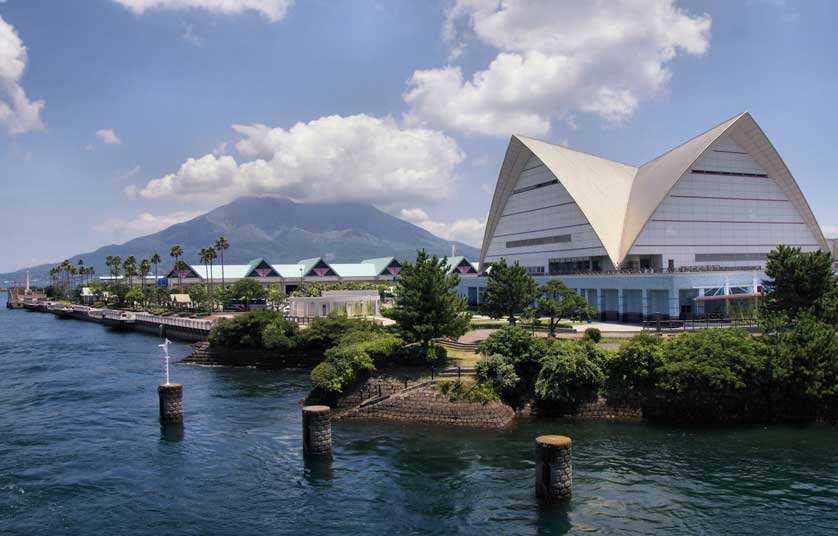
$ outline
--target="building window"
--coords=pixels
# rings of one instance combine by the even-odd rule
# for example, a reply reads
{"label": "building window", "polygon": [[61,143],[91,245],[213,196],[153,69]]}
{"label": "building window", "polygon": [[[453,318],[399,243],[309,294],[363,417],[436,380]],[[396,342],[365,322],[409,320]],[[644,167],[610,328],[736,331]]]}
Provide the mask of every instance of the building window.
{"label": "building window", "polygon": [[762,173],[732,172],[724,171],[707,170],[693,169],[691,173],[697,174],[718,175],[729,176],[752,177],[767,178],[769,175]]}
{"label": "building window", "polygon": [[571,234],[564,234],[566,235],[561,235],[518,240],[508,241],[506,243],[506,248],[512,248],[533,246],[558,243],[566,243],[571,242]]}
{"label": "building window", "polygon": [[558,180],[554,178],[554,179],[540,183],[520,188],[513,190],[512,195],[513,195],[545,187],[555,184],[558,184]]}
{"label": "building window", "polygon": [[742,261],[767,261],[767,253],[695,253],[695,262],[719,262]]}
{"label": "building window", "polygon": [[549,259],[549,275],[555,275],[592,272],[601,272],[600,259],[586,257],[569,257],[571,258]]}
{"label": "building window", "polygon": [[526,270],[529,275],[544,275],[545,271],[545,270],[544,266],[528,266],[527,265]]}

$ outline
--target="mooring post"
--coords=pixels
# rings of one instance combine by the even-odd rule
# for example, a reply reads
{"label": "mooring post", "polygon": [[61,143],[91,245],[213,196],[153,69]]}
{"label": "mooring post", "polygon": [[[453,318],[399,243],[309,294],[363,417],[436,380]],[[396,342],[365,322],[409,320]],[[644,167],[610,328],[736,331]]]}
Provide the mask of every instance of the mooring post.
{"label": "mooring post", "polygon": [[535,452],[536,470],[535,486],[537,497],[547,502],[555,502],[569,498],[572,494],[572,463],[571,446],[572,442],[569,437],[556,435],[544,435],[536,438]]}
{"label": "mooring post", "polygon": [[179,424],[183,422],[183,388],[182,384],[177,384],[166,383],[158,385],[160,425]]}
{"label": "mooring post", "polygon": [[317,405],[319,406],[307,406],[302,409],[303,431],[303,446],[304,454],[311,455],[322,455],[331,453],[331,433],[330,410],[329,406]]}

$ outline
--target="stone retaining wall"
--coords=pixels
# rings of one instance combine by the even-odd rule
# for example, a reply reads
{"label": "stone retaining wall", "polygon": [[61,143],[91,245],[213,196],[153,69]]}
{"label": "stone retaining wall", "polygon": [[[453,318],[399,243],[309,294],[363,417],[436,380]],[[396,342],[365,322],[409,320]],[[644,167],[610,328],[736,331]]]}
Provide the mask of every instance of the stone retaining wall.
{"label": "stone retaining wall", "polygon": [[378,419],[415,422],[465,427],[488,428],[501,428],[509,424],[515,416],[512,408],[500,402],[476,403],[461,401],[451,402],[448,397],[440,392],[435,382],[428,382],[426,385],[395,394],[379,402],[352,410],[343,414],[340,418],[349,419]]}
{"label": "stone retaining wall", "polygon": [[256,367],[270,369],[299,368],[312,368],[323,360],[323,356],[317,354],[272,352],[261,350],[221,348],[210,347],[209,343],[194,343],[192,355],[180,361],[180,363],[219,366],[246,367]]}

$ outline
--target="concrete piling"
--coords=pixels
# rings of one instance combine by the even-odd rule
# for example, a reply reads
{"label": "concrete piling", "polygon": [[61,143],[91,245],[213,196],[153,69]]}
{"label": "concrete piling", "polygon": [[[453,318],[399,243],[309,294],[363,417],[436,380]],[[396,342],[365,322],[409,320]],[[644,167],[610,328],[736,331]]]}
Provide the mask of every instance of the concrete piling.
{"label": "concrete piling", "polygon": [[177,384],[166,383],[158,385],[160,425],[183,424],[183,388],[182,384]]}
{"label": "concrete piling", "polygon": [[536,468],[535,488],[537,497],[547,502],[556,502],[569,498],[572,494],[572,465],[571,446],[572,442],[569,437],[556,435],[544,435],[536,438],[535,454]]}
{"label": "concrete piling", "polygon": [[319,455],[330,454],[331,450],[331,433],[330,406],[316,405],[318,406],[307,406],[302,409],[303,431],[303,444],[304,454],[311,455]]}

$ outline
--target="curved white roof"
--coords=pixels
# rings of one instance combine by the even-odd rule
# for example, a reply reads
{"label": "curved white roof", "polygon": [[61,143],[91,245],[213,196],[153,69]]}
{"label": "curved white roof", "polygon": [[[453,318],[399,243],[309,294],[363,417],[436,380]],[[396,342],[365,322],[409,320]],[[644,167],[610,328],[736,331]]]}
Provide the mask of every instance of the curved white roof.
{"label": "curved white roof", "polygon": [[824,248],[829,248],[812,212],[793,177],[775,149],[748,112],[744,112],[724,122],[640,167],[635,167],[542,141],[512,135],[497,183],[484,236],[480,260],[482,267],[487,250],[504,207],[527,160],[534,155],[552,172],[572,197],[598,237],[615,267],[623,261],[648,221],[678,181],[721,135],[728,135],[745,150],[780,186]]}

